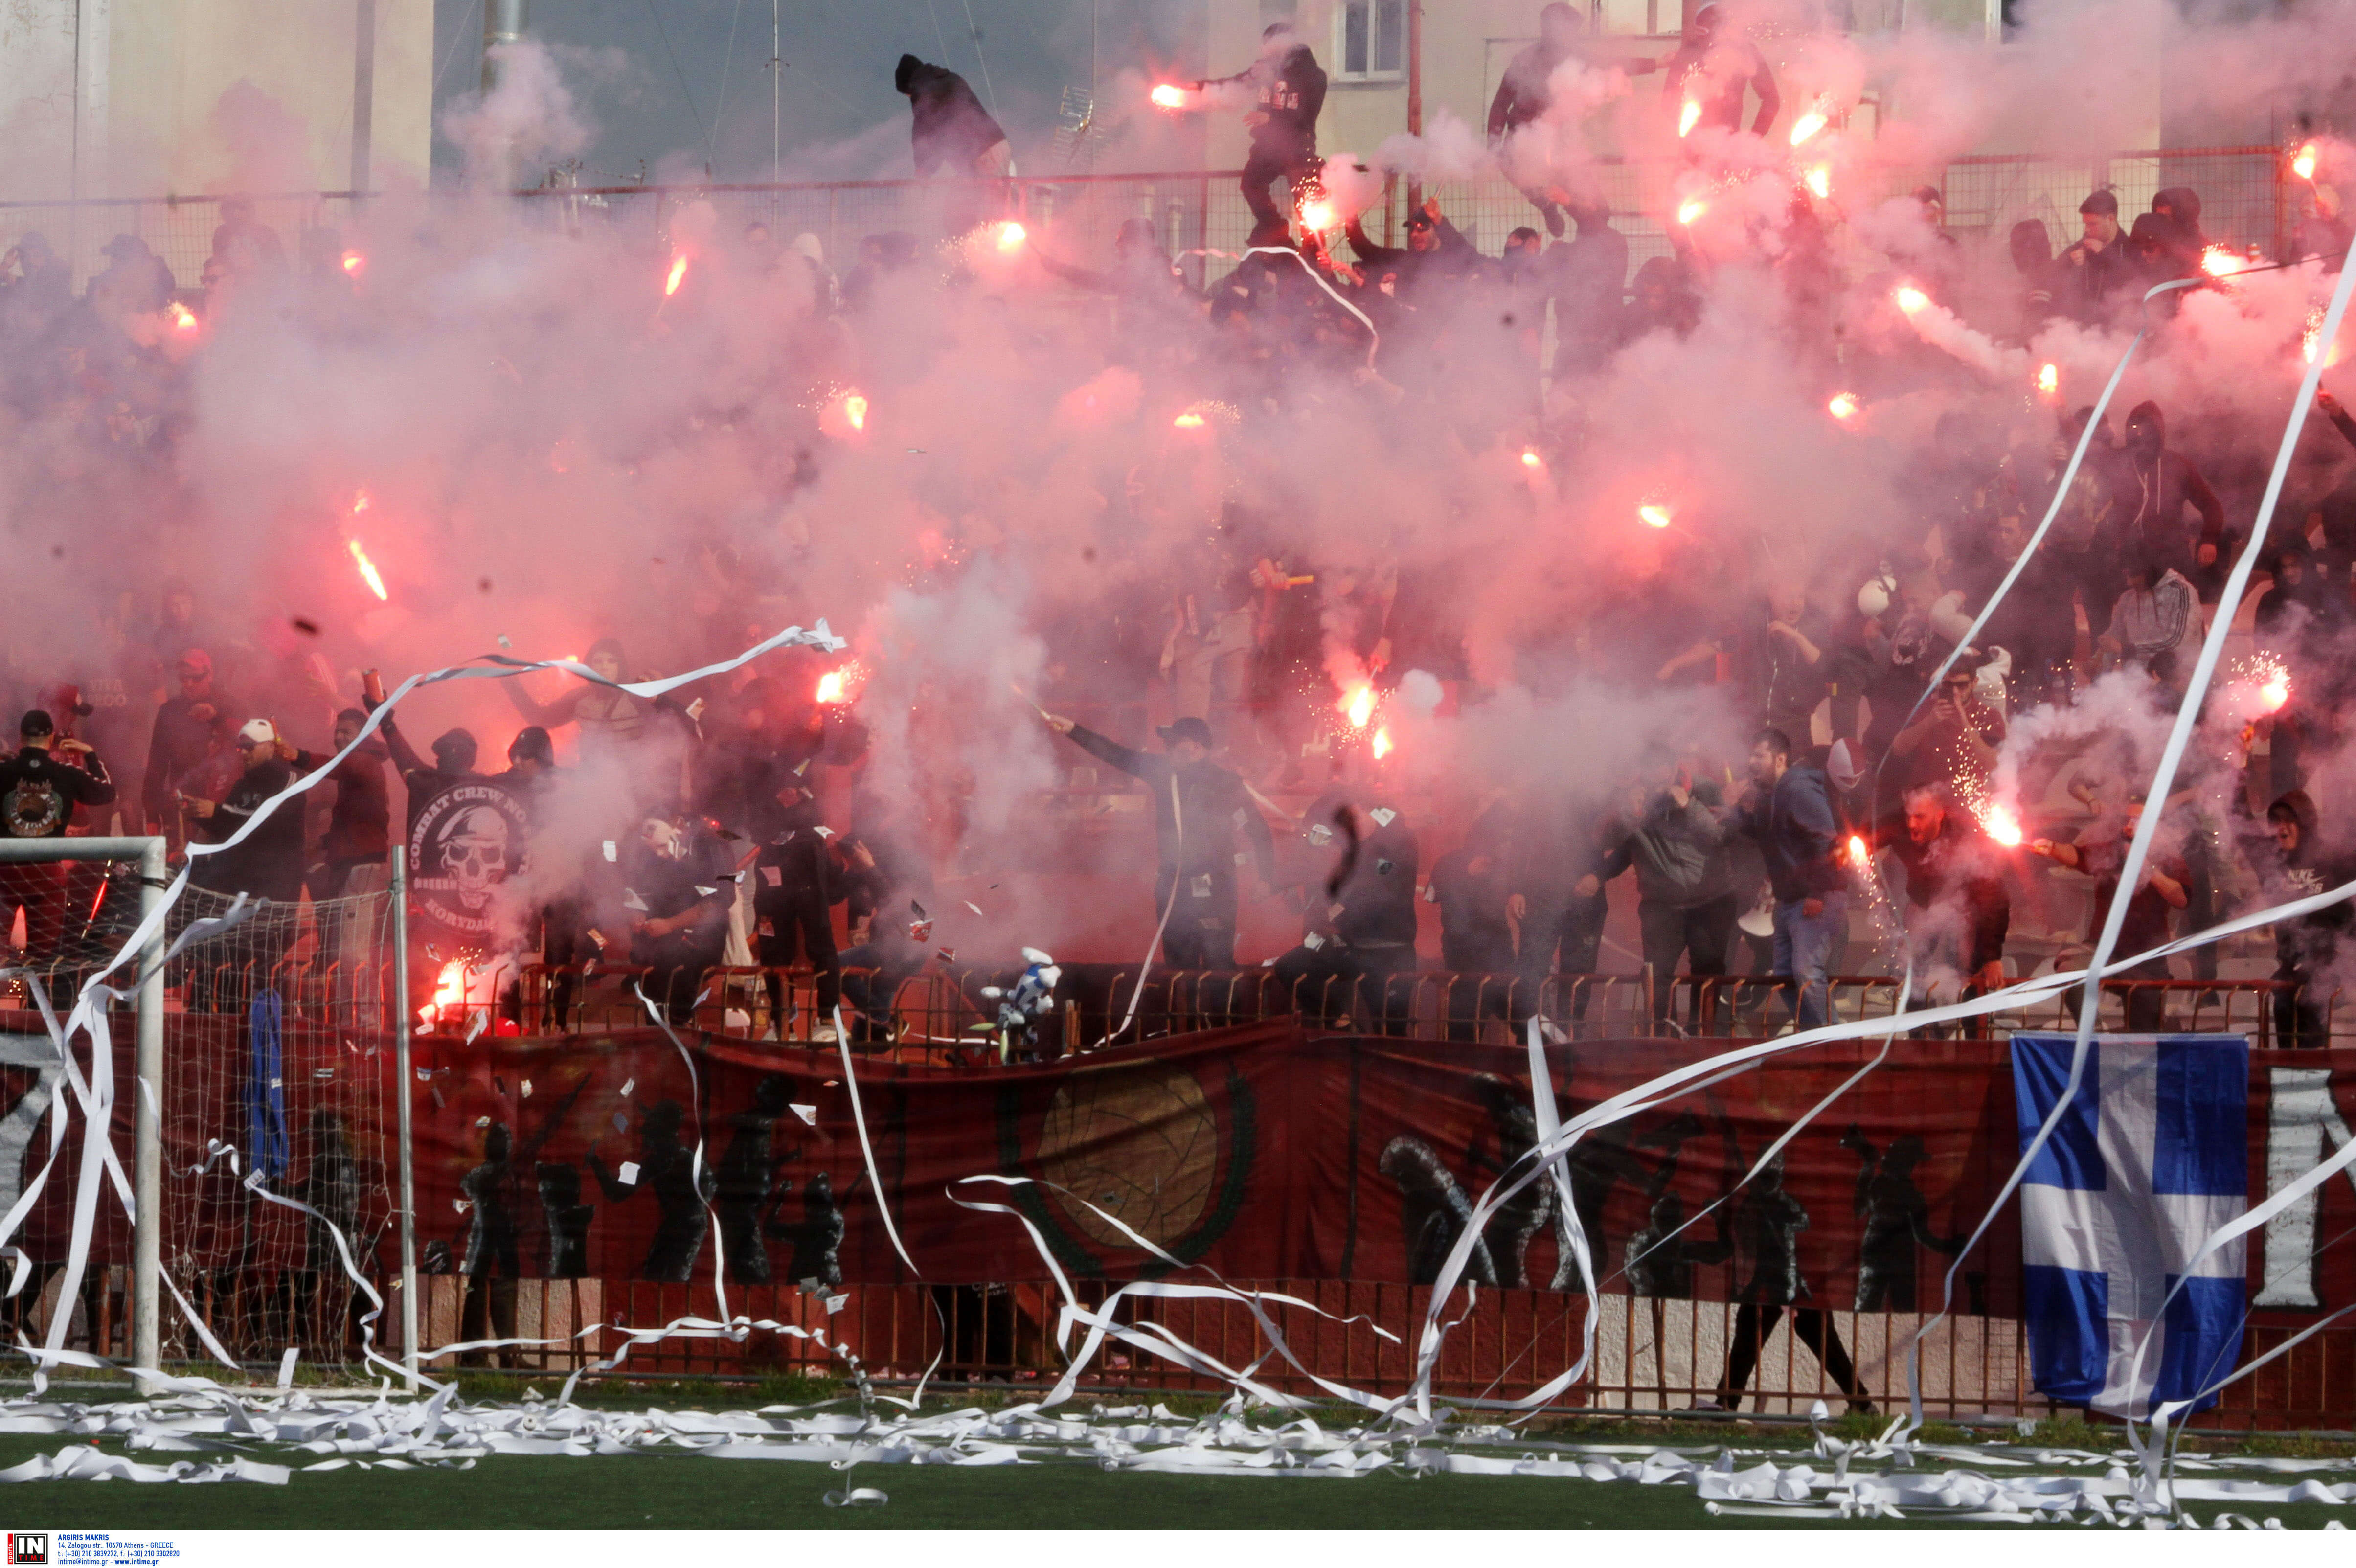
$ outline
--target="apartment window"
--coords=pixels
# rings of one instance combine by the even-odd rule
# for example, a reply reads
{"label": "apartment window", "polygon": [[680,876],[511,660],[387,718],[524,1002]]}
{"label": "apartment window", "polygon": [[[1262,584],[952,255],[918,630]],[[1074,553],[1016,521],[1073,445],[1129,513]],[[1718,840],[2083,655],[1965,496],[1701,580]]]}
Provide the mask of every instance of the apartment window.
{"label": "apartment window", "polygon": [[1408,0],[1345,0],[1337,9],[1341,35],[1337,49],[1340,78],[1368,79],[1398,76],[1404,70]]}

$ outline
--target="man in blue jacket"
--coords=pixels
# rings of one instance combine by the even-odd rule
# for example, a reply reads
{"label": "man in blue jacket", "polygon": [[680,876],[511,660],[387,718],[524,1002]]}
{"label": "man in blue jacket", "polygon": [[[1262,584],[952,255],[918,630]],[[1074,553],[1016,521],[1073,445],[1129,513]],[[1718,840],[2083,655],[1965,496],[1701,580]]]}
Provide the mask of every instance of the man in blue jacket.
{"label": "man in blue jacket", "polygon": [[1757,734],[1749,757],[1753,784],[1733,810],[1732,826],[1759,841],[1773,891],[1773,973],[1785,983],[1797,1031],[1823,1026],[1830,1017],[1828,978],[1830,960],[1847,927],[1847,884],[1839,862],[1840,829],[1828,779],[1819,768],[1794,762],[1791,740],[1772,727]]}

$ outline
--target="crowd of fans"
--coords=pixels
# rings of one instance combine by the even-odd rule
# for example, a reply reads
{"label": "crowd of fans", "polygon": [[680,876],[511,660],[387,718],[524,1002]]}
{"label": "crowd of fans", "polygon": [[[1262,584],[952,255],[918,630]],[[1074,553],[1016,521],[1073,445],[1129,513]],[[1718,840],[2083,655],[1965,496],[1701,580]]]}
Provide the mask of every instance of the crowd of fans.
{"label": "crowd of fans", "polygon": [[[1044,704],[1076,786],[1134,779],[1152,799],[1160,867],[1151,896],[1161,963],[1202,971],[1259,963],[1314,988],[1329,1022],[1387,1023],[1400,978],[1424,964],[1522,983],[1451,988],[1451,1030],[1469,1038],[1487,1017],[1571,1026],[1583,1003],[1547,1001],[1546,979],[1601,969],[1612,881],[1633,871],[1641,952],[1659,1024],[1702,1031],[1775,1022],[1768,985],[1699,987],[1678,1017],[1670,976],[1777,976],[1799,1027],[1824,1021],[1853,947],[1912,964],[1917,1002],[1976,993],[2019,974],[2019,929],[2088,937],[2126,897],[2122,954],[2356,875],[2310,785],[2340,748],[2356,520],[2345,458],[2312,464],[2276,524],[2244,658],[2265,699],[2246,714],[2211,690],[2201,755],[2227,758],[2161,803],[2140,795],[2153,734],[2177,707],[2254,499],[2257,459],[2236,432],[2179,425],[2153,401],[2097,429],[2044,542],[1976,639],[1965,639],[2047,512],[2093,410],[2031,403],[2006,426],[1950,412],[1908,477],[1912,513],[1807,573],[1762,570],[1738,527],[1681,522],[1617,580],[1591,584],[1476,671],[1463,562],[1345,556],[1289,534],[1268,508],[1227,499],[1205,535],[1146,564],[1124,598],[1045,625]],[[1904,280],[1943,307],[1960,299],[1964,263],[1935,187],[1913,193],[1914,248],[1847,276],[1826,238],[1834,209],[1803,187],[1740,263],[1672,223],[1673,251],[1629,274],[1629,245],[1597,192],[1515,161],[1514,142],[1544,119],[1553,68],[1592,46],[1559,5],[1501,84],[1489,127],[1539,220],[1484,253],[1434,199],[1408,216],[1402,246],[1376,243],[1357,215],[1325,222],[1314,128],[1325,85],[1312,51],[1279,24],[1240,83],[1254,94],[1248,252],[1195,287],[1149,220],[1128,220],[1101,269],[1018,232],[1027,283],[1109,298],[1101,357],[1236,440],[1315,422],[1415,413],[1444,456],[1515,451],[1551,498],[1577,492],[1590,452],[1577,396],[1648,339],[1695,334],[1718,280],[1739,265],[1774,281],[1790,350],[1866,396],[1955,385],[1970,373],[1915,339],[1834,360],[1818,332],[1834,299]],[[524,802],[541,871],[512,944],[558,965],[636,963],[683,1020],[714,964],[809,965],[825,1017],[845,1001],[860,1034],[887,1032],[895,988],[931,959],[935,870],[964,855],[963,784],[944,766],[909,804],[877,788],[823,800],[821,772],[863,777],[871,739],[851,702],[819,700],[827,661],[804,651],[655,700],[593,682],[501,682],[520,721],[495,773],[477,736],[454,728],[421,749],[391,718],[304,801],[195,869],[200,886],[286,901],[380,888],[388,851],[451,786],[487,778]],[[116,830],[220,843],[358,734],[380,694],[345,689],[299,623],[255,629],[173,581],[104,617],[103,647],[11,651],[23,748],[0,768],[0,832],[18,838]],[[0,257],[0,338],[13,445],[42,463],[38,500],[123,538],[175,483],[175,451],[198,418],[171,333],[252,287],[303,308],[354,309],[357,270],[336,232],[307,231],[294,247],[230,200],[197,289],[124,234],[86,285],[37,233]],[[1506,678],[1543,698],[1586,688],[1645,701],[1708,696],[1724,720],[1655,744],[1627,777],[1457,781],[1413,822],[1364,717],[1335,723],[1357,670],[1372,702],[1466,714]],[[787,337],[804,385],[892,384],[891,326],[916,301],[978,286],[904,233],[871,234],[839,280],[812,237],[782,245],[756,223],[709,263],[792,300]],[[2010,229],[2011,313],[1988,336],[2026,345],[2056,316],[2095,328],[2137,323],[2151,283],[2203,275],[2200,197],[2175,187],[2125,228],[2115,191],[2092,190],[2066,248],[2034,219]],[[1782,111],[1767,63],[1705,9],[1659,70],[1704,133],[1763,137]],[[922,171],[975,177],[978,224],[1004,165],[1005,138],[954,73],[905,58]],[[2346,907],[2277,925],[2280,1039],[2321,1040]],[[19,914],[34,958],[66,954],[96,918],[62,866],[0,867],[0,931]],[[701,553],[697,631],[650,637],[674,652],[741,624],[743,561],[722,541]],[[624,828],[583,829],[562,802],[567,775],[621,773],[642,807]],[[1237,952],[1247,881],[1300,911],[1300,943],[1280,955]],[[973,565],[974,541],[926,533],[908,581],[952,584]],[[2325,176],[2297,247],[2333,267],[2349,237]],[[2118,887],[2126,838],[2147,806],[2168,825],[2137,887]],[[433,841],[435,854],[505,854],[486,825]],[[645,674],[610,639],[584,656],[606,682]],[[2130,993],[2128,1025],[2158,1026],[2162,992]],[[1418,899],[1437,905],[1438,952],[1419,951]],[[792,1029],[792,992],[772,981],[769,1028]],[[1134,741],[1147,711],[1169,719],[1155,754]],[[2353,446],[2356,423],[2327,394],[2320,412]]]}

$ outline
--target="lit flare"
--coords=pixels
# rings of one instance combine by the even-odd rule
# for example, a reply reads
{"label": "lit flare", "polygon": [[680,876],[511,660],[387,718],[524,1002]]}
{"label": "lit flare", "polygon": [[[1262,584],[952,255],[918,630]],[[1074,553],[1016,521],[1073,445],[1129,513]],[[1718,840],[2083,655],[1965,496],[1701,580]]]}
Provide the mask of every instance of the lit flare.
{"label": "lit flare", "polygon": [[1860,406],[1858,398],[1850,393],[1845,392],[1835,394],[1828,402],[1827,408],[1830,414],[1837,420],[1847,421],[1857,414]]}
{"label": "lit flare", "polygon": [[358,251],[347,251],[341,254],[340,263],[343,271],[348,275],[356,277],[363,271],[366,262],[364,255]]}
{"label": "lit flare", "polygon": [[1708,203],[1697,198],[1688,198],[1679,205],[1676,215],[1677,222],[1682,225],[1691,225],[1708,210]]}
{"label": "lit flare", "polygon": [[1371,755],[1375,760],[1381,761],[1396,747],[1387,726],[1376,730],[1371,739]]}
{"label": "lit flare", "polygon": [[669,272],[664,288],[664,295],[667,299],[675,295],[683,281],[689,267],[689,259],[683,253],[675,257]]}
{"label": "lit flare", "polygon": [[2313,180],[2318,163],[2318,154],[2316,145],[2311,141],[2300,146],[2293,158],[2291,166],[2294,173],[2302,180]]}
{"label": "lit flare", "polygon": [[183,304],[174,300],[168,306],[176,331],[189,332],[196,330],[199,325],[198,317]]}
{"label": "lit flare", "polygon": [[1323,234],[1341,226],[1331,200],[1320,199],[1305,202],[1301,209],[1300,216],[1304,231]]}
{"label": "lit flare", "polygon": [[1355,687],[1344,705],[1344,712],[1353,728],[1364,728],[1372,718],[1375,706],[1375,693],[1371,685],[1363,682]]}
{"label": "lit flare", "polygon": [[1206,423],[1205,418],[1201,413],[1189,410],[1180,413],[1173,420],[1173,427],[1183,430],[1194,430],[1203,428]]}
{"label": "lit flare", "polygon": [[1158,107],[1168,109],[1179,109],[1184,107],[1186,102],[1186,91],[1173,84],[1157,84],[1150,93],[1151,101]]}
{"label": "lit flare", "polygon": [[2036,381],[2037,389],[2040,394],[2050,397],[2057,394],[2059,382],[2058,367],[2055,363],[2049,362],[2042,365],[2039,370]]}
{"label": "lit flare", "polygon": [[996,241],[997,249],[1002,253],[1011,253],[1020,249],[1027,240],[1027,231],[1024,226],[1017,221],[1008,220],[999,226]]}
{"label": "lit flare", "polygon": [[829,671],[819,678],[815,693],[815,700],[821,704],[839,703],[843,698],[844,679],[841,670]]}
{"label": "lit flare", "polygon": [[2212,245],[2203,252],[2201,263],[2203,272],[2213,277],[2229,276],[2242,270],[2245,263],[2244,259],[2229,247],[2222,245]]}
{"label": "lit flare", "polygon": [[1666,508],[1655,504],[1644,504],[1638,508],[1639,518],[1646,525],[1655,529],[1667,529],[1672,523],[1672,515]]}
{"label": "lit flare", "polygon": [[869,401],[862,394],[851,392],[844,397],[842,405],[845,418],[854,430],[862,430],[869,410]]}
{"label": "lit flare", "polygon": [[1684,102],[1679,116],[1678,134],[1680,138],[1687,137],[1698,123],[1702,113],[1702,106],[1697,100],[1688,99]]}
{"label": "lit flare", "polygon": [[1543,458],[1536,450],[1526,448],[1520,454],[1520,460],[1523,466],[1534,471],[1543,467]]}
{"label": "lit flare", "polygon": [[1861,868],[1869,865],[1869,854],[1866,842],[1861,835],[1853,833],[1847,839],[1847,853],[1852,865]]}
{"label": "lit flare", "polygon": [[1919,313],[1931,303],[1928,295],[1921,290],[1911,285],[1902,285],[1895,293],[1895,302],[1901,310],[1910,316]]}
{"label": "lit flare", "polygon": [[2024,842],[2025,834],[2019,822],[2012,812],[2003,807],[1992,805],[1982,815],[1982,825],[1988,837],[1999,845],[2008,848],[2018,847]]}
{"label": "lit flare", "polygon": [[1828,123],[1828,117],[1819,110],[1812,109],[1796,121],[1790,134],[1790,145],[1795,147],[1802,145],[1824,129]]}
{"label": "lit flare", "polygon": [[1819,199],[1827,199],[1830,194],[1831,177],[1829,166],[1822,164],[1808,168],[1804,177],[1804,185],[1811,194]]}
{"label": "lit flare", "polygon": [[390,599],[387,588],[377,568],[357,539],[348,541],[348,548],[366,585],[380,602]]}

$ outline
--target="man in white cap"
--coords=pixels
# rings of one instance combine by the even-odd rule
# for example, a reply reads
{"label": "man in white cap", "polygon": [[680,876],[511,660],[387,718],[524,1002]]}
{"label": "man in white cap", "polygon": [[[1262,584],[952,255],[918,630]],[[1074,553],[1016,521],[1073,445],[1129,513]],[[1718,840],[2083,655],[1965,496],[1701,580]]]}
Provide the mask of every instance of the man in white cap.
{"label": "man in white cap", "polygon": [[[291,903],[300,897],[304,866],[304,816],[299,805],[289,801],[267,815],[232,850],[196,857],[190,878],[195,885],[223,893],[244,892],[262,898]],[[224,843],[256,818],[262,807],[293,782],[294,748],[281,739],[270,719],[253,719],[237,732],[236,747],[243,771],[219,802],[180,795],[180,809],[190,820],[191,838],[201,843]]]}

